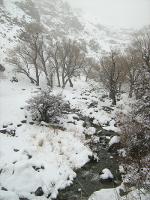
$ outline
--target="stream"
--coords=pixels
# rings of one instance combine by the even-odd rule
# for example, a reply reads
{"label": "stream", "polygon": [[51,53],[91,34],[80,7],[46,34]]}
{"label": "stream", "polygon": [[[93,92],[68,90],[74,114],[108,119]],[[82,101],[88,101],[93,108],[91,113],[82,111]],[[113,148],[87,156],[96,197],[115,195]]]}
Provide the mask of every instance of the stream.
{"label": "stream", "polygon": [[[113,154],[108,152],[108,141],[109,143],[108,137],[116,135],[114,132],[105,130],[100,127],[96,127],[96,136],[100,138],[99,139],[98,143],[94,144],[90,144],[90,147],[94,153],[96,153],[99,160],[97,162],[93,159],[92,159],[86,164],[81,168],[76,171],[77,176],[74,180],[72,185],[68,187],[63,190],[59,191],[59,196],[58,194],[57,200],[88,200],[89,197],[96,191],[101,190],[99,189],[113,188],[118,186],[121,182],[121,178],[118,168],[119,170],[119,162],[117,162],[117,156],[113,155],[111,155]],[[104,168],[108,168],[112,173],[114,177],[114,180],[100,180],[100,173]]]}

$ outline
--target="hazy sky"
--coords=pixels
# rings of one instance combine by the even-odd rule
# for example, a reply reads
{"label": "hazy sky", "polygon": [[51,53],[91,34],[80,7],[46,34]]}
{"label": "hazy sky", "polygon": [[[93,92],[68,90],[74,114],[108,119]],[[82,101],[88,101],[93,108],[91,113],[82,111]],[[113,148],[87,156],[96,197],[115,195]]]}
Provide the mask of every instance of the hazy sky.
{"label": "hazy sky", "polygon": [[105,25],[116,26],[114,27],[133,28],[141,28],[142,26],[150,24],[150,0],[65,0],[68,2],[73,6],[71,7],[79,8],[83,10],[87,15],[98,18],[99,22]]}

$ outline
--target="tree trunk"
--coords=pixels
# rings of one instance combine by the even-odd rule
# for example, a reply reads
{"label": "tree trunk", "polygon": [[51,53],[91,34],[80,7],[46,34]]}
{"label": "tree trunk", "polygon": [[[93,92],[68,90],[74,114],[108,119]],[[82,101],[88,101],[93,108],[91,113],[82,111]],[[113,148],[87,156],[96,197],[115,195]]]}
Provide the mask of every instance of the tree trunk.
{"label": "tree trunk", "polygon": [[62,87],[64,88],[66,84],[65,78],[63,74],[62,76]]}
{"label": "tree trunk", "polygon": [[88,75],[86,75],[86,80],[85,80],[87,83],[88,79]]}
{"label": "tree trunk", "polygon": [[69,81],[70,87],[73,87],[73,84],[70,78],[68,79]]}
{"label": "tree trunk", "polygon": [[37,66],[35,64],[34,67],[35,65],[36,78],[36,86],[39,86],[39,81],[40,83],[39,76],[39,71]]}
{"label": "tree trunk", "polygon": [[130,89],[129,94],[129,98],[132,98],[133,92],[133,83],[130,83]]}
{"label": "tree trunk", "polygon": [[28,73],[24,73],[29,79],[33,85],[35,82],[36,84],[36,80],[31,77],[30,76]]}
{"label": "tree trunk", "polygon": [[53,87],[53,73],[51,73],[50,76],[50,85],[52,89]]}
{"label": "tree trunk", "polygon": [[133,90],[131,86],[130,85],[129,97],[130,98],[132,98]]}
{"label": "tree trunk", "polygon": [[58,84],[58,87],[61,87],[60,79],[58,67],[56,67],[56,72]]}
{"label": "tree trunk", "polygon": [[112,99],[112,105],[116,105],[116,96],[113,92]]}
{"label": "tree trunk", "polygon": [[35,83],[33,79],[30,77],[29,78],[32,84],[34,84]]}
{"label": "tree trunk", "polygon": [[109,95],[109,98],[113,99],[112,100],[112,105],[116,105],[116,94],[115,90],[111,88]]}

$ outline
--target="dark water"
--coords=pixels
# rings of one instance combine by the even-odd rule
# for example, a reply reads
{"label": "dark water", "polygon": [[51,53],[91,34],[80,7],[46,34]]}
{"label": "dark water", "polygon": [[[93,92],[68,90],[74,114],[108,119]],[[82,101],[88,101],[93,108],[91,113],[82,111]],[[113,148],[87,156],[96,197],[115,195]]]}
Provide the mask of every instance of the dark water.
{"label": "dark water", "polygon": [[[115,187],[121,183],[121,178],[118,169],[118,163],[117,158],[116,156],[112,158],[112,155],[108,152],[107,148],[108,144],[108,139],[107,141],[106,136],[115,134],[112,132],[107,131],[103,131],[100,133],[96,135],[100,138],[100,141],[96,144],[90,145],[91,149],[96,152],[99,159],[99,161],[97,162],[93,160],[92,162],[92,160],[83,167],[80,169],[76,171],[77,175],[77,176],[74,180],[73,184],[69,187],[68,187],[61,191],[59,193],[57,200],[86,200],[90,197],[92,193],[98,190],[106,188],[111,188]],[[104,168],[106,168],[110,169],[110,170],[114,176],[114,180],[112,181],[100,181],[99,174]]]}

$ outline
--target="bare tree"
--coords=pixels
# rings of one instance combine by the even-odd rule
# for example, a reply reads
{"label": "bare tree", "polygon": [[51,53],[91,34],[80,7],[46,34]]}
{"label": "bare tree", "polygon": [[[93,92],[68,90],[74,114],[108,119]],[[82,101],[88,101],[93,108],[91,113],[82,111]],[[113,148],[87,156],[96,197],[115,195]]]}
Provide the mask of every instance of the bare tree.
{"label": "bare tree", "polygon": [[24,53],[24,49],[22,47],[18,46],[17,47],[12,50],[14,51],[10,51],[9,54],[9,58],[7,58],[7,62],[8,62],[16,66],[16,67],[15,71],[19,73],[23,74],[27,77],[28,77],[31,82],[32,83],[36,83],[36,79],[32,76],[32,66],[28,59]]}
{"label": "bare tree", "polygon": [[40,78],[40,72],[38,62],[38,57],[39,41],[39,33],[32,34],[30,33],[25,32],[20,35],[20,38],[23,43],[21,48],[23,48],[22,51],[23,55],[26,57],[28,64],[29,62],[32,66],[33,65],[35,72],[36,81],[36,85],[39,86],[40,81],[39,76]]}
{"label": "bare tree", "polygon": [[136,186],[139,191],[142,187],[149,190],[149,180],[150,176],[149,171],[150,163],[149,165],[150,153],[150,148],[149,144],[150,140],[149,133],[150,133],[150,129],[145,127],[145,125],[137,120],[137,115],[134,109],[133,109],[131,113],[128,114],[128,116],[123,116],[118,119],[121,121],[120,126],[122,134],[121,135],[121,142],[124,149],[125,153],[121,160],[126,172],[126,174],[123,181],[129,185],[133,185]]}
{"label": "bare tree", "polygon": [[52,37],[51,39],[50,37],[49,44],[49,50],[50,48],[49,55],[50,55],[49,60],[50,63],[55,70],[57,78],[58,83],[58,87],[61,87],[60,74],[61,73],[60,70],[60,53],[59,55],[60,47],[60,43],[56,41],[53,41]]}
{"label": "bare tree", "polygon": [[61,67],[62,73],[61,71],[62,78],[62,82],[63,88],[65,87],[68,82],[69,82],[71,87],[73,87],[72,78],[72,77],[77,76],[79,72],[86,64],[86,59],[85,54],[81,47],[80,48],[80,44],[75,41],[68,40],[63,40],[62,44],[61,45],[60,51]]}
{"label": "bare tree", "polygon": [[48,41],[43,35],[40,35],[39,40],[39,44],[38,53],[40,64],[39,64],[41,69],[44,73],[47,81],[47,85],[51,87],[53,87],[53,78],[54,70],[54,66],[52,66],[51,61],[51,49],[49,45],[47,45]]}
{"label": "bare tree", "polygon": [[127,70],[127,78],[129,82],[130,87],[129,92],[129,97],[131,98],[133,94],[133,92],[135,88],[135,84],[137,80],[140,73],[141,61],[141,60],[137,51],[134,47],[130,46],[132,47],[128,47],[127,51],[126,49],[126,54],[125,58]]}
{"label": "bare tree", "polygon": [[36,83],[37,86],[39,86],[40,80],[40,76],[41,72],[40,65],[39,54],[41,46],[41,41],[42,27],[39,25],[35,23],[31,23],[31,24],[26,25],[25,30],[21,31],[19,38],[18,46],[12,50],[11,55],[11,57],[7,60],[11,63],[17,66],[17,67],[16,71],[25,75],[29,78],[32,83]]}
{"label": "bare tree", "polygon": [[143,64],[149,68],[149,72],[150,70],[150,28],[148,27],[146,31],[146,29],[139,32],[135,34],[135,36],[133,40],[133,44],[139,52],[143,61]]}
{"label": "bare tree", "polygon": [[123,60],[121,56],[117,51],[111,50],[112,51],[108,54],[110,55],[103,56],[101,60],[100,61],[100,78],[103,83],[105,86],[109,91],[109,96],[112,100],[112,104],[115,105],[116,105],[116,96],[118,92],[121,82],[122,82],[125,75],[124,71],[123,70],[124,65]]}
{"label": "bare tree", "polygon": [[96,62],[96,60],[94,58],[90,57],[88,58],[86,58],[86,63],[83,68],[83,73],[85,74],[86,78],[86,82],[87,82],[89,78],[93,78],[93,69],[96,69],[98,66],[98,62]]}

